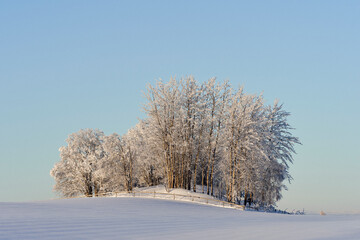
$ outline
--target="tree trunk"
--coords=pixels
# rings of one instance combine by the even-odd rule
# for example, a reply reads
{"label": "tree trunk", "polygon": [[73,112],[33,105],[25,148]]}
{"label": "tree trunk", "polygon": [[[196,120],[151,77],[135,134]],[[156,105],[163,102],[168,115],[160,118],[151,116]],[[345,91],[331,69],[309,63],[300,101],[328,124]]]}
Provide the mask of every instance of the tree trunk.
{"label": "tree trunk", "polygon": [[201,173],[202,178],[201,176],[202,182],[202,193],[204,193],[204,170],[202,170],[202,175]]}

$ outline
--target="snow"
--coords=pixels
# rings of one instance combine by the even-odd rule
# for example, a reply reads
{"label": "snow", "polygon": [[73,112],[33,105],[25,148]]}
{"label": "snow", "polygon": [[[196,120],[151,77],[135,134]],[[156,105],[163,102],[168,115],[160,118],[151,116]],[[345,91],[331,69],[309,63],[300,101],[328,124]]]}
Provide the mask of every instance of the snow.
{"label": "snow", "polygon": [[328,215],[324,216],[316,215],[289,215],[241,211],[233,209],[216,207],[187,202],[161,199],[122,197],[114,198],[86,198],[51,200],[40,202],[14,203],[0,203],[0,239],[335,239],[360,239],[360,215]]}
{"label": "snow", "polygon": [[[146,187],[136,188],[133,190],[137,193],[153,193],[153,192],[157,193],[168,194],[171,196],[172,194],[185,196],[202,198],[203,199],[207,199],[211,200],[212,199],[217,200],[217,199],[209,195],[202,193],[202,189],[201,185],[197,185],[196,192],[179,188],[169,189],[167,191],[164,185],[156,185],[158,186]],[[162,198],[167,199],[167,197],[166,196],[158,195],[160,196],[156,196],[156,198]],[[204,190],[206,193],[206,187],[205,185]],[[183,198],[183,200],[188,200],[185,198]],[[150,196],[154,196],[152,195],[150,194]]]}
{"label": "snow", "polygon": [[[129,196],[145,198],[170,199],[172,200],[194,202],[192,203],[203,204],[224,208],[230,208],[234,209],[243,210],[243,206],[219,200],[215,197],[202,193],[202,187],[199,185],[196,186],[197,192],[193,192],[192,190],[187,190],[178,188],[170,189],[166,189],[164,185],[156,185],[158,186],[147,187],[135,188],[131,194],[125,191],[121,192],[113,193],[108,193],[105,197],[129,197]],[[204,187],[204,192],[206,192],[206,187]]]}

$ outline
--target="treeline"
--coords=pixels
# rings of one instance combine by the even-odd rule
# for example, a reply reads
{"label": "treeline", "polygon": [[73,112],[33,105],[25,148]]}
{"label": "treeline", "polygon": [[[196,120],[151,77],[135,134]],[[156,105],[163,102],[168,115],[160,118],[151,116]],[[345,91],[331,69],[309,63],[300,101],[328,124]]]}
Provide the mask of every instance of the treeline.
{"label": "treeline", "polygon": [[115,134],[106,137],[100,130],[85,129],[70,135],[67,141],[67,146],[60,148],[61,161],[56,164],[50,173],[55,179],[55,190],[66,196],[85,195],[95,196],[100,193],[125,190],[132,191],[133,187],[163,184],[168,188],[181,188],[196,191],[196,185],[201,185],[201,191],[211,195],[215,195],[228,201],[246,204],[271,205],[280,199],[282,189],[286,188],[284,181],[292,179],[288,171],[295,145],[301,142],[291,134],[291,128],[287,121],[288,114],[277,101],[272,105],[265,105],[262,95],[251,95],[244,93],[242,88],[234,90],[228,82],[218,83],[213,78],[201,85],[191,77],[179,80],[172,79],[168,82],[158,81],[155,86],[148,85],[146,96],[147,101],[143,108],[148,116],[122,136]]}

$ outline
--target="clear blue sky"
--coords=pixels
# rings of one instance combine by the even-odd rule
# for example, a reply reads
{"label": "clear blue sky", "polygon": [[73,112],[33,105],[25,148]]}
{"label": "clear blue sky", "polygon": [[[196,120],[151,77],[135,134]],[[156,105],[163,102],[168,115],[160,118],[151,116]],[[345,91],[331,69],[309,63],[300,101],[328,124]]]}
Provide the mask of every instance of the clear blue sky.
{"label": "clear blue sky", "polygon": [[360,211],[360,96],[360,1],[167,1],[0,1],[0,186],[0,201],[22,201],[50,199],[56,197],[52,191],[53,181],[48,172],[59,159],[59,147],[64,145],[68,135],[83,128],[99,128],[107,134],[115,132],[122,134],[137,123],[137,118],[144,117],[141,106],[146,85],[160,78],[167,80],[171,76],[184,76],[192,73],[201,82],[215,75],[220,80],[229,79],[234,86],[243,85],[248,93],[263,93],[269,104],[277,97],[292,114],[289,120],[304,145],[295,147],[298,153],[291,168],[294,180],[278,206],[283,209],[303,209],[310,211]]}

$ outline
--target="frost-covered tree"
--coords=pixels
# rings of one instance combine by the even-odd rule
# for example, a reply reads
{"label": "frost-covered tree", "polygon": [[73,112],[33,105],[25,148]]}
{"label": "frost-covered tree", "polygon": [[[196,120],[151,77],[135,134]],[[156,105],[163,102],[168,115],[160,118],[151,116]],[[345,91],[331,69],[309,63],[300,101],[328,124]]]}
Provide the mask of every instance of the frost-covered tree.
{"label": "frost-covered tree", "polygon": [[245,183],[250,174],[251,169],[248,167],[254,167],[256,159],[250,159],[251,152],[256,152],[261,155],[261,149],[257,143],[259,142],[260,138],[258,129],[258,125],[261,124],[261,117],[262,98],[254,95],[247,95],[244,93],[242,87],[239,90],[232,94],[232,95],[226,109],[226,118],[224,130],[222,133],[223,152],[222,161],[222,171],[226,187],[226,196],[228,201],[235,201],[235,197],[245,190],[246,186]]}
{"label": "frost-covered tree", "polygon": [[177,81],[174,77],[168,82],[158,81],[154,86],[149,85],[145,95],[147,101],[143,107],[147,117],[122,136],[115,134],[106,137],[100,130],[85,129],[70,135],[67,141],[68,146],[60,148],[61,161],[50,171],[56,182],[54,189],[66,196],[83,195],[96,195],[103,192],[116,191],[131,191],[136,186],[151,186],[163,183],[167,188],[183,188],[196,191],[196,185],[202,185],[202,191],[212,196],[216,191],[218,196],[232,202],[262,206],[272,205],[281,198],[281,191],[286,188],[284,181],[291,179],[288,169],[293,160],[292,156],[295,152],[294,145],[301,142],[290,133],[292,129],[287,120],[289,115],[277,101],[271,106],[265,105],[262,95],[247,95],[242,88],[234,90],[227,81],[218,84],[214,77],[203,83],[197,82],[191,75]]}
{"label": "frost-covered tree", "polygon": [[224,125],[225,108],[228,103],[229,99],[229,85],[227,81],[222,84],[217,84],[215,78],[212,78],[203,84],[203,89],[205,98],[204,105],[205,106],[204,110],[205,114],[204,115],[203,120],[205,127],[204,136],[205,134],[205,143],[204,152],[205,150],[204,158],[205,162],[206,172],[207,194],[213,195],[214,187],[214,183],[215,167],[220,159],[219,152],[220,148],[219,143],[220,135]]}
{"label": "frost-covered tree", "polygon": [[171,79],[168,83],[164,83],[160,80],[155,87],[149,85],[146,97],[148,101],[144,108],[144,109],[148,116],[147,123],[148,130],[151,134],[148,140],[152,142],[152,146],[156,149],[153,150],[158,154],[158,157],[162,159],[163,173],[165,180],[165,185],[170,188],[175,187],[176,171],[176,166],[178,157],[177,153],[181,147],[175,143],[179,137],[179,133],[176,129],[180,111],[180,97],[179,84],[175,79]]}
{"label": "frost-covered tree", "polygon": [[103,145],[106,154],[106,158],[104,168],[107,178],[106,184],[104,186],[104,190],[109,192],[120,191],[124,190],[131,191],[132,188],[133,164],[132,158],[128,158],[128,152],[127,147],[124,141],[118,134],[115,133],[105,137]]}
{"label": "frost-covered tree", "polygon": [[90,196],[97,195],[106,178],[103,169],[103,164],[105,157],[105,153],[102,145],[104,137],[104,133],[101,130],[85,129],[70,135],[66,141],[67,145],[59,149],[61,159],[50,172],[50,175],[54,177],[55,181],[54,190],[67,197],[82,195]]}
{"label": "frost-covered tree", "polygon": [[295,154],[294,144],[300,144],[299,138],[292,136],[291,132],[292,128],[287,121],[287,117],[291,114],[288,112],[283,110],[283,105],[279,104],[277,99],[272,106],[267,106],[264,110],[266,114],[266,121],[264,127],[264,135],[262,139],[263,150],[266,156],[261,174],[261,181],[259,181],[260,191],[257,197],[260,198],[260,203],[270,205],[281,199],[281,190],[287,188],[283,182],[285,180],[289,181],[292,179],[288,171],[289,167],[289,163],[293,162],[292,154]]}
{"label": "frost-covered tree", "polygon": [[159,148],[155,147],[157,145],[152,142],[152,134],[151,129],[147,125],[149,124],[145,121],[141,121],[132,129],[131,133],[133,136],[134,142],[136,145],[136,169],[137,175],[136,179],[139,186],[154,186],[163,183],[164,176],[163,171],[164,167],[160,157]]}
{"label": "frost-covered tree", "polygon": [[224,188],[227,200],[234,202],[243,199],[244,203],[258,202],[264,204],[272,204],[281,197],[281,191],[284,187],[283,180],[291,178],[288,172],[288,162],[292,162],[293,145],[300,142],[287,130],[291,129],[286,120],[287,113],[281,110],[277,104],[273,107],[265,106],[261,95],[251,95],[244,93],[242,88],[231,93],[231,88],[228,83],[217,84],[214,78],[202,84],[197,83],[192,76],[178,81],[174,79],[167,83],[160,81],[154,86],[149,86],[147,96],[148,101],[145,110],[147,114],[145,132],[151,133],[147,139],[149,145],[153,146],[155,155],[162,159],[164,176],[168,187],[177,187],[188,188],[191,180],[194,192],[198,183],[207,189],[207,194],[213,194],[215,181],[217,188]]}

